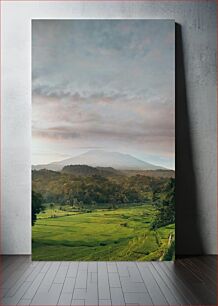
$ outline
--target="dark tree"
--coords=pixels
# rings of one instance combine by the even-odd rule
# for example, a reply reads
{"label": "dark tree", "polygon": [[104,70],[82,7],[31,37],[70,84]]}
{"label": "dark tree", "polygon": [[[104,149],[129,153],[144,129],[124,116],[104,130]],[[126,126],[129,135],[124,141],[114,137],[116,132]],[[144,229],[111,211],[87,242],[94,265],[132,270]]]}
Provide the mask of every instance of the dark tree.
{"label": "dark tree", "polygon": [[156,216],[152,224],[151,223],[151,228],[154,229],[171,224],[175,223],[175,179],[171,178],[167,183],[161,193],[161,198],[154,203],[158,211]]}
{"label": "dark tree", "polygon": [[37,218],[37,214],[39,214],[42,210],[43,212],[44,208],[42,204],[43,203],[43,199],[41,195],[42,194],[37,193],[33,191],[32,192],[32,227],[35,223]]}

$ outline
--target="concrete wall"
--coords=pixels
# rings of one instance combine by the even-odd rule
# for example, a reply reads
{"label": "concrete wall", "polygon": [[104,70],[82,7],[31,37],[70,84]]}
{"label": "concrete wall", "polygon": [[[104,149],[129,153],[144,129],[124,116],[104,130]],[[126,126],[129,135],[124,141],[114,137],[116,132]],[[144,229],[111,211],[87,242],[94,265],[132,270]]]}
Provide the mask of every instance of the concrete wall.
{"label": "concrete wall", "polygon": [[180,26],[176,26],[177,54],[177,95],[177,147],[177,237],[176,246],[178,254],[217,253],[217,232],[216,223],[217,219],[216,178],[216,81],[216,5],[215,1],[194,1],[131,1],[110,2],[90,1],[73,2],[67,1],[51,2],[3,1],[2,6],[2,110],[2,156],[1,247],[2,254],[31,254],[31,206],[30,202],[31,188],[31,54],[31,19],[50,18],[137,18],[160,19],[174,19]]}

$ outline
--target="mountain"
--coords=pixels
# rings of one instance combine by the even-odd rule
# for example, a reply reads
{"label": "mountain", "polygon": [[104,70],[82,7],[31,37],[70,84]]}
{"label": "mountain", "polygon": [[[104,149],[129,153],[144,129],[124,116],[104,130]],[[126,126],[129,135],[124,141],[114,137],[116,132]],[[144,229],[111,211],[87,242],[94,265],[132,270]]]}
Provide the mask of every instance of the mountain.
{"label": "mountain", "polygon": [[111,167],[118,170],[151,170],[164,169],[163,167],[157,166],[146,162],[136,158],[130,155],[116,152],[110,152],[102,150],[92,150],[78,156],[63,160],[64,161],[55,162],[45,165],[36,165],[32,167],[33,170],[48,169],[48,170],[61,171],[64,166],[73,165],[85,165],[93,167]]}

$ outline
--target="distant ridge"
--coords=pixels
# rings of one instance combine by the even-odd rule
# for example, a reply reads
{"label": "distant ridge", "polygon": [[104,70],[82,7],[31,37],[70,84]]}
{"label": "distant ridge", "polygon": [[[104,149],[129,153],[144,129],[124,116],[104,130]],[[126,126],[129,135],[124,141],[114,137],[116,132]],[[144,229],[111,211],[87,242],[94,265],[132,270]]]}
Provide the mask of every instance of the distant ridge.
{"label": "distant ridge", "polygon": [[66,173],[68,173],[77,176],[88,176],[97,175],[106,177],[108,176],[112,176],[123,175],[122,172],[121,172],[110,167],[93,167],[86,165],[67,165],[69,166],[64,166],[61,172]]}
{"label": "distant ridge", "polygon": [[61,171],[65,166],[74,165],[85,165],[93,167],[109,167],[113,168],[117,170],[154,170],[165,169],[165,168],[151,164],[136,158],[130,155],[117,152],[110,152],[102,150],[92,150],[77,156],[61,161],[48,164],[42,165],[33,165],[32,168],[33,170],[48,169],[46,170]]}

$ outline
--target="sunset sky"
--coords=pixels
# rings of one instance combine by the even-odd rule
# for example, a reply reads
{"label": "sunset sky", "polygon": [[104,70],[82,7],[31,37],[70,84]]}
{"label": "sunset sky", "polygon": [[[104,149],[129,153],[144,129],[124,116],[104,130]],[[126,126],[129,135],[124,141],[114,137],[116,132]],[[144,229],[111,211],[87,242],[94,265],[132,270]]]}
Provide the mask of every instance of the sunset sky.
{"label": "sunset sky", "polygon": [[42,164],[65,159],[95,149],[101,149],[130,154],[142,160],[169,168],[174,169],[175,155],[175,39],[175,23],[171,20],[33,20],[32,25],[32,164]]}

